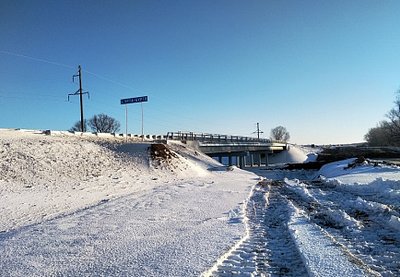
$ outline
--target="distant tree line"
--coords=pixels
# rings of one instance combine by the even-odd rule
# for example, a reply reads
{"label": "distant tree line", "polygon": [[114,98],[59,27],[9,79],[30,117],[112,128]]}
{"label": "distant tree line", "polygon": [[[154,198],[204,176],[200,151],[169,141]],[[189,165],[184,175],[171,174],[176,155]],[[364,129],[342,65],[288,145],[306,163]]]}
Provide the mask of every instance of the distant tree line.
{"label": "distant tree line", "polygon": [[387,120],[382,121],[378,123],[376,127],[370,129],[364,137],[370,146],[400,146],[400,89],[397,93],[396,99],[394,102],[395,106],[386,114]]}
{"label": "distant tree line", "polygon": [[83,129],[82,131],[80,121],[77,121],[69,131],[87,132],[88,128],[89,127],[92,132],[103,133],[114,133],[118,132],[120,128],[120,124],[119,121],[105,114],[99,114],[94,116],[88,120],[84,120]]}

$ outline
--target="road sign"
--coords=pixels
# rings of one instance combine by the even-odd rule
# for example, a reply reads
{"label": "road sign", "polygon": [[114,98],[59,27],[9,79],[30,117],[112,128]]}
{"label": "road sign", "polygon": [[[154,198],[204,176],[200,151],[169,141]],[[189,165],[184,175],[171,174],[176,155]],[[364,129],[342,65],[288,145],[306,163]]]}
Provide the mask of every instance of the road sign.
{"label": "road sign", "polygon": [[125,104],[138,103],[143,102],[147,102],[148,100],[148,96],[140,96],[142,97],[129,98],[125,99],[121,99],[121,105]]}
{"label": "road sign", "polygon": [[125,109],[126,125],[126,138],[127,140],[128,124],[128,109],[126,104],[137,103],[141,103],[142,117],[142,139],[144,139],[144,135],[143,112],[143,106],[142,102],[147,102],[148,100],[148,96],[142,96],[140,97],[136,97],[132,98],[122,99],[120,100],[121,104],[121,105],[125,105]]}

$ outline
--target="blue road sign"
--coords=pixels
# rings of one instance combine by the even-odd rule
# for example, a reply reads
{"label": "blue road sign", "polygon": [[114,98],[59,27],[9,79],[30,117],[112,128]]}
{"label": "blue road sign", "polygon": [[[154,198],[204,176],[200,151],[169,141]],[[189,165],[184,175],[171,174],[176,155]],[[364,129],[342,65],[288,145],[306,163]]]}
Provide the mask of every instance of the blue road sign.
{"label": "blue road sign", "polygon": [[148,100],[148,96],[140,96],[142,97],[129,98],[125,99],[121,99],[121,105],[126,104],[136,103],[143,102],[147,102]]}

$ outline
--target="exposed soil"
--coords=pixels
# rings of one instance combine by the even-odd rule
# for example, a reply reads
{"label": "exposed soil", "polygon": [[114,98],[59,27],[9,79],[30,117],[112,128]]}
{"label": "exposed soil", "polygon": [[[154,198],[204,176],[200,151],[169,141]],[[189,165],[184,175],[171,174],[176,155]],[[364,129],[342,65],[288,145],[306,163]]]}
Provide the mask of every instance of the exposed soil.
{"label": "exposed soil", "polygon": [[[325,164],[341,160],[352,158],[356,158],[360,161],[366,161],[375,164],[378,162],[370,160],[393,159],[400,159],[400,148],[388,147],[333,147],[331,148],[324,148],[322,152],[319,153],[316,162],[304,163],[300,163],[288,164],[284,169],[293,170],[297,170],[301,169],[310,170],[318,170]],[[387,161],[382,163],[388,163]]]}
{"label": "exposed soil", "polygon": [[150,147],[150,152],[151,162],[155,169],[162,169],[174,172],[187,169],[187,165],[182,159],[182,157],[180,157],[165,144],[152,144]]}
{"label": "exposed soil", "polygon": [[171,160],[178,157],[176,154],[169,150],[167,146],[164,144],[152,144],[150,148],[151,159],[154,160],[161,160],[166,161]]}
{"label": "exposed soil", "polygon": [[358,158],[363,157],[367,159],[381,159],[400,158],[400,149],[392,147],[335,147],[333,148],[326,148],[320,153],[318,155],[317,161],[327,163],[345,159],[356,157]]}

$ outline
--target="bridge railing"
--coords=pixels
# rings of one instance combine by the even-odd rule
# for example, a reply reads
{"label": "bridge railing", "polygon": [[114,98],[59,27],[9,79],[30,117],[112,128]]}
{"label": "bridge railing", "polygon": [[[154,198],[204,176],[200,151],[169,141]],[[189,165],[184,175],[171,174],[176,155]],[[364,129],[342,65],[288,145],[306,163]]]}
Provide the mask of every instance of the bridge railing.
{"label": "bridge railing", "polygon": [[199,133],[191,132],[168,132],[166,138],[170,140],[192,141],[196,141],[214,143],[240,143],[238,142],[245,143],[271,143],[272,141],[268,139],[264,139],[260,138],[260,139],[252,137],[236,136],[216,134]]}

